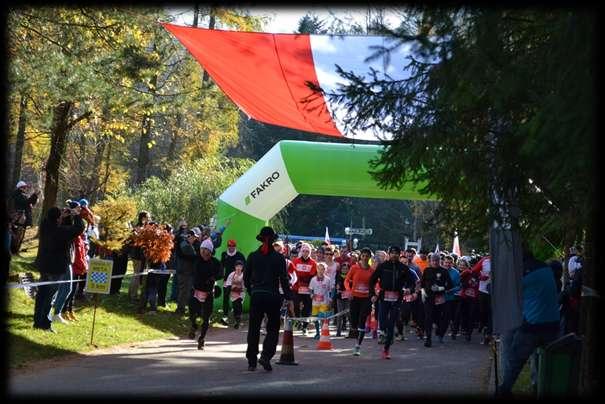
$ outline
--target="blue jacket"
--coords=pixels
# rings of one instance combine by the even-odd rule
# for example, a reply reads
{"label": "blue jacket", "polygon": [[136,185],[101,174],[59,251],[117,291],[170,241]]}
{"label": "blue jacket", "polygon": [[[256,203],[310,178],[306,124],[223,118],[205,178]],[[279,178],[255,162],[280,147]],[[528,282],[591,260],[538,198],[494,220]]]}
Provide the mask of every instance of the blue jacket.
{"label": "blue jacket", "polygon": [[447,291],[445,297],[446,297],[446,301],[452,301],[459,298],[459,296],[454,295],[460,291],[460,275],[459,271],[455,268],[451,267],[448,271],[453,284],[453,287]]}
{"label": "blue jacket", "polygon": [[523,306],[522,310],[525,324],[536,325],[559,322],[559,312],[558,295],[555,281],[550,267],[545,263],[529,258],[524,261],[524,275],[522,280],[523,292]]}

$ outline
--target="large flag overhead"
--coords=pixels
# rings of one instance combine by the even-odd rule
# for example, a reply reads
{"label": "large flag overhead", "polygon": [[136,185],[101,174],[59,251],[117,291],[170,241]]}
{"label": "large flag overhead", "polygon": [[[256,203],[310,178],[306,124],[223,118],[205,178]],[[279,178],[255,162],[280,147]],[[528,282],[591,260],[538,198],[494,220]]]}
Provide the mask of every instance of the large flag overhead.
{"label": "large flag overhead", "polygon": [[265,123],[331,136],[370,140],[389,139],[387,134],[370,129],[354,132],[346,131],[343,120],[347,112],[343,106],[330,101],[319,92],[311,90],[309,82],[328,93],[348,82],[335,71],[338,64],[344,71],[368,77],[372,68],[376,70],[381,78],[389,77],[395,81],[409,77],[404,68],[409,47],[399,47],[389,58],[381,56],[368,62],[368,57],[374,54],[378,47],[389,46],[392,40],[381,36],[339,36],[296,34],[280,34],[215,30],[181,26],[163,23],[164,27],[178,39],[209,74],[214,81],[239,108],[250,117]]}

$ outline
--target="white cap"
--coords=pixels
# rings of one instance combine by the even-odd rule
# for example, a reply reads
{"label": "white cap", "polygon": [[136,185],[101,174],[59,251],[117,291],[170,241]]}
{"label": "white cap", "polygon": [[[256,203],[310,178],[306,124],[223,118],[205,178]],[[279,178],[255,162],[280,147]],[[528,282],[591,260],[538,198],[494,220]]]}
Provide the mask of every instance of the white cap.
{"label": "white cap", "polygon": [[19,181],[16,185],[17,190],[18,189],[20,188],[28,185],[27,183],[23,181]]}
{"label": "white cap", "polygon": [[201,236],[201,229],[200,231],[199,227],[194,227],[190,230],[192,230],[198,238],[199,237]]}
{"label": "white cap", "polygon": [[212,241],[209,239],[204,239],[206,240],[202,241],[200,248],[205,248],[209,250],[211,253],[214,249],[214,247]]}

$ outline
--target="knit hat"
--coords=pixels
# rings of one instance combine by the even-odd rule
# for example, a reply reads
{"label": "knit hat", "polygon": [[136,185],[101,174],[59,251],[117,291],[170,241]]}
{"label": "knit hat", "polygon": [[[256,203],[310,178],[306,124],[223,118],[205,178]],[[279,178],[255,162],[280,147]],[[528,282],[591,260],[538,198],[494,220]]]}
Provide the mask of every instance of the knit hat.
{"label": "knit hat", "polygon": [[20,189],[19,188],[29,185],[26,182],[22,181],[18,181],[18,183],[16,185],[16,189]]}
{"label": "knit hat", "polygon": [[199,227],[194,227],[190,230],[192,230],[198,238],[199,237],[201,236],[201,229],[200,231]]}
{"label": "knit hat", "polygon": [[209,250],[211,252],[213,252],[214,248],[212,241],[209,239],[204,239],[206,240],[202,241],[200,248],[205,248]]}

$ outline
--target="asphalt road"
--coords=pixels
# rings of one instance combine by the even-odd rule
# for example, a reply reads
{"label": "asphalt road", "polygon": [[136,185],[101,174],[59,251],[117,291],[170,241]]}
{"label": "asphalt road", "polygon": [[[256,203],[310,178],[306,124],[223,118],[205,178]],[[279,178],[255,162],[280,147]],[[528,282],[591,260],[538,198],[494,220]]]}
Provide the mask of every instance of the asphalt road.
{"label": "asphalt road", "polygon": [[422,342],[411,334],[406,342],[396,341],[391,350],[392,360],[380,359],[381,345],[377,345],[377,340],[366,337],[362,346],[362,354],[359,358],[352,355],[354,340],[335,337],[335,330],[331,330],[333,350],[316,350],[317,341],[310,336],[302,336],[299,331],[294,332],[294,356],[299,366],[286,366],[274,364],[279,358],[282,340],[281,332],[277,353],[273,359],[273,372],[266,372],[260,365],[255,372],[248,371],[245,357],[247,329],[211,328],[207,334],[205,351],[198,351],[196,341],[178,338],[152,341],[124,347],[100,350],[59,361],[47,363],[10,373],[7,393],[13,398],[62,396],[121,397],[161,397],[172,396],[241,397],[250,398],[271,396],[296,398],[309,397],[373,397],[396,396],[451,398],[462,397],[490,397],[490,385],[491,348],[480,344],[478,335],[469,343],[459,339],[452,341],[447,336],[444,344],[439,344],[435,337],[432,348],[425,348]]}

